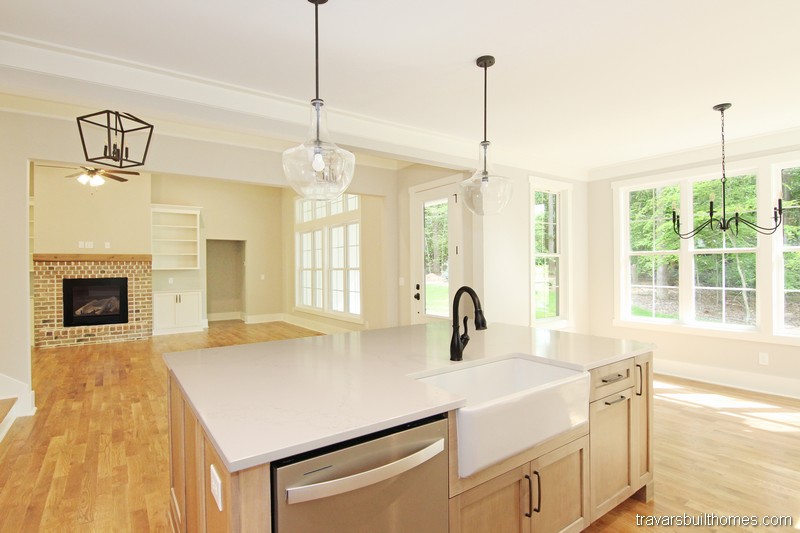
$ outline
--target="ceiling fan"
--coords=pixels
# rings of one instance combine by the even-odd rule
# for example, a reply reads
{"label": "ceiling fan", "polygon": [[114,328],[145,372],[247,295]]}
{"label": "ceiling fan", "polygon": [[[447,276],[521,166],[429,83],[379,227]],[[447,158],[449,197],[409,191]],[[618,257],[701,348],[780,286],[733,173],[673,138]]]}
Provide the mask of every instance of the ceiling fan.
{"label": "ceiling fan", "polygon": [[[139,172],[113,169],[104,169],[80,166],[80,171],[76,173],[65,176],[65,178],[76,178],[82,184],[88,184],[93,187],[101,186],[105,181],[105,177],[121,182],[125,182],[129,179],[118,174],[131,175],[139,175]],[[72,167],[48,165],[38,165],[43,167],[54,168],[76,169],[76,167]]]}

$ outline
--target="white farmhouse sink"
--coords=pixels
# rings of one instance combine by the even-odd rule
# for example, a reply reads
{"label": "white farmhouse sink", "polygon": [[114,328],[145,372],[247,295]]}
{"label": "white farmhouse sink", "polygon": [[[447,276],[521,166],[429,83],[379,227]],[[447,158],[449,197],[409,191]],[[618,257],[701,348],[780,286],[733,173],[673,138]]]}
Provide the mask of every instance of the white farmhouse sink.
{"label": "white farmhouse sink", "polygon": [[417,379],[422,382],[438,387],[465,398],[467,405],[457,410],[458,463],[460,477],[467,477],[489,466],[525,450],[547,439],[588,421],[590,377],[588,372],[569,369],[533,360],[524,355],[513,355],[465,367],[461,366]]}

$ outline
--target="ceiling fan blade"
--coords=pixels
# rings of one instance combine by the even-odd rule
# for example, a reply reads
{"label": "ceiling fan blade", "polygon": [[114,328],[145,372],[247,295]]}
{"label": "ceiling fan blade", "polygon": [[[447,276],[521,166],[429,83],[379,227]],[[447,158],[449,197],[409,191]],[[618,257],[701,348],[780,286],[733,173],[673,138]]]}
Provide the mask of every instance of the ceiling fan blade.
{"label": "ceiling fan blade", "polygon": [[139,172],[134,171],[130,171],[118,170],[115,169],[110,171],[108,170],[103,170],[103,172],[112,172],[116,174],[137,175],[139,175]]}
{"label": "ceiling fan blade", "polygon": [[83,172],[79,172],[77,173],[65,176],[65,178],[73,178],[81,175],[85,173]]}
{"label": "ceiling fan blade", "polygon": [[121,182],[127,182],[128,180],[129,179],[123,177],[117,176],[113,174],[107,173],[103,173],[103,176]]}

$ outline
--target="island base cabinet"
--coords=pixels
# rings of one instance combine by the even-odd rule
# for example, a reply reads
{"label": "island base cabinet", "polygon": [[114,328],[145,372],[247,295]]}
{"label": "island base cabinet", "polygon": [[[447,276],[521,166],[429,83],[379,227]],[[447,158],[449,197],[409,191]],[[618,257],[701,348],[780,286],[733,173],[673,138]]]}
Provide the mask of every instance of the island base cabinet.
{"label": "island base cabinet", "polygon": [[634,396],[633,387],[616,393],[591,403],[589,412],[590,430],[591,521],[595,520],[632,495],[633,480],[634,408]]}
{"label": "island base cabinet", "polygon": [[531,531],[535,533],[577,533],[589,525],[589,498],[588,437],[584,437],[566,445],[531,462],[532,522]]}
{"label": "island base cabinet", "polygon": [[652,486],[653,478],[652,445],[653,429],[653,400],[652,381],[653,377],[652,352],[635,357],[636,384],[634,395],[635,444],[634,469],[636,487],[648,487],[647,489],[638,493],[644,501],[651,501],[653,494]]}
{"label": "island base cabinet", "polygon": [[589,524],[588,517],[589,498],[588,489],[588,437],[581,437],[532,461],[483,483],[450,499],[450,533],[566,533],[579,532]]}

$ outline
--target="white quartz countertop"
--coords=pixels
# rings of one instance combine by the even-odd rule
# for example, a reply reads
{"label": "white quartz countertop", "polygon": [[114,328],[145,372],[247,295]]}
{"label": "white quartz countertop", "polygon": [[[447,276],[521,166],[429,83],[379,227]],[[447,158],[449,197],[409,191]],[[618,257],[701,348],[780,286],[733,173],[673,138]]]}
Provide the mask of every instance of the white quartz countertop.
{"label": "white quartz countertop", "polygon": [[163,356],[184,394],[229,471],[234,472],[458,408],[464,404],[464,399],[413,378],[439,369],[514,353],[530,355],[560,366],[586,370],[652,351],[654,347],[647,343],[502,324],[489,324],[488,330],[476,331],[470,326],[471,341],[465,349],[463,362],[451,362],[448,355],[452,325],[444,323],[410,326],[171,353]]}

